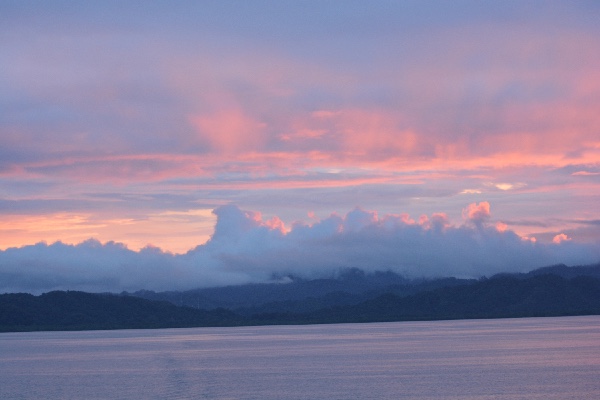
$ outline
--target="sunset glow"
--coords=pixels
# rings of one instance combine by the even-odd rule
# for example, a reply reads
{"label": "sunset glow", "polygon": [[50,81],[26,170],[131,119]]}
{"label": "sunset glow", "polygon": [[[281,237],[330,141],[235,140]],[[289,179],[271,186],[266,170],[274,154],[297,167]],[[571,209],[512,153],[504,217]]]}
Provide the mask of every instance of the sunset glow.
{"label": "sunset glow", "polygon": [[[102,245],[115,242],[136,253],[152,248],[174,257],[204,246],[215,251],[196,262],[213,267],[213,260],[249,256],[241,243],[216,240],[223,207],[234,206],[251,216],[249,224],[266,232],[262,262],[269,264],[279,253],[294,257],[300,231],[320,239],[318,226],[352,220],[352,209],[371,214],[365,225],[385,236],[384,226],[402,226],[401,234],[446,232],[451,240],[481,234],[484,251],[500,251],[502,240],[519,238],[518,248],[549,263],[572,261],[598,262],[599,250],[582,257],[566,257],[578,246],[600,247],[600,7],[591,2],[358,2],[182,2],[177,4],[134,2],[119,5],[96,1],[76,5],[36,1],[0,4],[0,251],[24,251],[37,243],[79,245],[92,238]],[[258,280],[267,272],[240,274],[236,266],[216,264],[224,276],[210,275],[218,282]],[[523,244],[549,247],[539,252],[523,248]],[[397,266],[415,272],[415,263]],[[322,265],[335,265],[326,255]]]}

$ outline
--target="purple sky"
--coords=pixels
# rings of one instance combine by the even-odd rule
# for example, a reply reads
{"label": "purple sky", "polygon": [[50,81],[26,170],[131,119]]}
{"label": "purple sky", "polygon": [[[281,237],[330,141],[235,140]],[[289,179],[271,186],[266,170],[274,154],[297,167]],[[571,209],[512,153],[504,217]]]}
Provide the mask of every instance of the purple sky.
{"label": "purple sky", "polygon": [[259,1],[153,2],[133,1],[0,1],[0,282],[0,291],[41,291],[55,288],[97,290],[167,289],[267,280],[290,273],[319,277],[349,266],[369,269],[390,269],[416,276],[480,276],[506,270],[522,271],[554,263],[592,263],[600,260],[600,4],[593,1]]}

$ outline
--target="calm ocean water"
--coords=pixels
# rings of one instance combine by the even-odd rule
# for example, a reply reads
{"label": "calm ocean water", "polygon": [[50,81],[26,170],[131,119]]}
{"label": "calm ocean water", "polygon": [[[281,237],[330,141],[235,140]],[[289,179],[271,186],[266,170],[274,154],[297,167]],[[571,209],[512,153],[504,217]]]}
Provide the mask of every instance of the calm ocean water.
{"label": "calm ocean water", "polygon": [[0,399],[353,399],[600,399],[600,317],[579,317],[325,325],[68,332],[0,333]]}

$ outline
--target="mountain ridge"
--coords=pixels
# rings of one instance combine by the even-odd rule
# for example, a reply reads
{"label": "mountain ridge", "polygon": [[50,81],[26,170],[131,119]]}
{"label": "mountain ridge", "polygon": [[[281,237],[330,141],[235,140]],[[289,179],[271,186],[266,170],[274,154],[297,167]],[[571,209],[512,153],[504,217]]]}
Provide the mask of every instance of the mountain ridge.
{"label": "mountain ridge", "polygon": [[[270,285],[247,285],[237,294],[240,298],[256,292],[260,300],[248,298],[245,307],[220,307],[208,309],[179,306],[170,301],[148,299],[128,294],[97,294],[74,291],[54,291],[37,296],[21,293],[0,294],[0,332],[17,331],[59,330],[132,329],[222,326],[395,321],[581,315],[600,315],[600,264],[588,266],[570,267],[562,265],[547,267],[521,274],[498,274],[489,278],[473,279],[445,278],[434,280],[411,280],[387,274],[370,277],[362,271],[352,271],[348,277],[337,282],[331,280],[297,281],[298,285],[288,298],[271,301],[287,284],[273,284],[278,289],[266,294],[256,290],[266,290]],[[224,291],[207,292],[223,296],[234,292],[236,287],[229,287]],[[316,289],[301,299],[299,287]],[[320,296],[310,296],[316,293],[325,293]]]}

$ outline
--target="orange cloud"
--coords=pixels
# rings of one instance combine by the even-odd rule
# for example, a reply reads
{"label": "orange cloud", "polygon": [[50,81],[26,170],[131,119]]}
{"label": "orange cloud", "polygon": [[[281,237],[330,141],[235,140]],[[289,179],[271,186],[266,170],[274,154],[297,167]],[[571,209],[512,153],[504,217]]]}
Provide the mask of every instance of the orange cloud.
{"label": "orange cloud", "polygon": [[144,217],[138,218],[116,217],[109,215],[104,215],[85,213],[59,213],[36,216],[21,215],[3,216],[3,223],[0,227],[0,249],[5,249],[11,247],[18,247],[39,242],[53,242],[60,241],[67,244],[73,244],[80,243],[90,238],[95,238],[103,242],[115,241],[127,244],[130,249],[138,250],[149,245],[153,245],[172,252],[183,253],[208,240],[214,228],[215,217],[210,210],[200,209],[185,211],[169,211],[154,213],[147,213]]}

